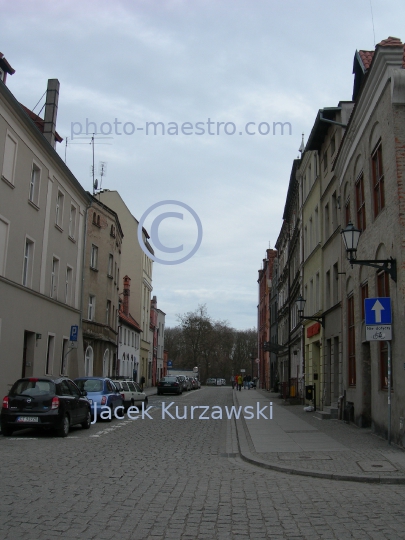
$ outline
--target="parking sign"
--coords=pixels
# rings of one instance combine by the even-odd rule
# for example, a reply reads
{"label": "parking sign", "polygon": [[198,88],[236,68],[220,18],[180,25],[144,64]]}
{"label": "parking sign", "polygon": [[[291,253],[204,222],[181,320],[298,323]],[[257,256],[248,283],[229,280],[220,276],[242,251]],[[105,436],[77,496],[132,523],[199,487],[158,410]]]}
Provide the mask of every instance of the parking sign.
{"label": "parking sign", "polygon": [[73,325],[71,326],[70,337],[70,341],[75,342],[77,341],[78,333],[78,327],[77,325]]}

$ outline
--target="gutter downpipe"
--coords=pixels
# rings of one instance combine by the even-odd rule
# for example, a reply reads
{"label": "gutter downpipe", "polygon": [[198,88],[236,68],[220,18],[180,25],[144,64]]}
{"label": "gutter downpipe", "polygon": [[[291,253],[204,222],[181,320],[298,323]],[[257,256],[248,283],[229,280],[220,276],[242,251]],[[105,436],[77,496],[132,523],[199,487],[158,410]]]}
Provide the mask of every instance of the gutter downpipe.
{"label": "gutter downpipe", "polygon": [[347,128],[347,124],[345,124],[338,122],[334,121],[324,118],[322,113],[320,110],[320,115],[319,117],[320,121],[321,121],[339,126],[346,129]]}

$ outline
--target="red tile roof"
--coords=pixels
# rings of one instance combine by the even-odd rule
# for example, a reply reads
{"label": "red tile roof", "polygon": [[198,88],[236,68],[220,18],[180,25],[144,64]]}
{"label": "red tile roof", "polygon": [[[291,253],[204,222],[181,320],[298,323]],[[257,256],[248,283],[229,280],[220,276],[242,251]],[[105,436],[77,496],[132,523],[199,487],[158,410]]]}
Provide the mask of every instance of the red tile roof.
{"label": "red tile roof", "polygon": [[[33,112],[22,104],[20,102],[20,105],[23,109],[33,121],[41,132],[43,133],[44,131],[44,120],[37,115],[37,114]],[[55,138],[57,142],[62,142],[63,138],[55,131]]]}
{"label": "red tile roof", "polygon": [[[382,47],[389,46],[398,46],[403,47],[403,60],[402,67],[405,68],[405,46],[399,38],[393,37],[390,36],[376,45],[376,48],[380,46]],[[366,71],[368,70],[370,66],[374,56],[374,51],[359,50],[361,51],[358,51],[363,64]]]}
{"label": "red tile roof", "polygon": [[3,53],[0,52],[0,65],[5,71],[11,75],[12,75],[16,72],[15,71],[11,66],[4,56]]}
{"label": "red tile roof", "polygon": [[125,315],[123,311],[119,311],[119,318],[126,323],[133,327],[140,332],[141,330],[140,326],[139,325],[136,321],[131,315],[132,314],[126,315]]}

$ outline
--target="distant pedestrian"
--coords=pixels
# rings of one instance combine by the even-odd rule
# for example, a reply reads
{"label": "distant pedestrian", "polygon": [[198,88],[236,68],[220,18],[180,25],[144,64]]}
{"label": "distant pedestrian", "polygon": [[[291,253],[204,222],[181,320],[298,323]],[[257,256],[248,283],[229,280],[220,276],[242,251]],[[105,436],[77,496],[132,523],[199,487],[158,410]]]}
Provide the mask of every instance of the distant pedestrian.
{"label": "distant pedestrian", "polygon": [[143,392],[144,385],[146,381],[144,376],[142,376],[140,380],[141,389]]}
{"label": "distant pedestrian", "polygon": [[243,380],[242,376],[240,374],[238,377],[238,390],[241,391]]}
{"label": "distant pedestrian", "polygon": [[251,375],[248,375],[247,378],[248,387],[249,391],[251,387],[251,382],[252,380]]}
{"label": "distant pedestrian", "polygon": [[235,385],[235,381],[234,377],[231,377],[231,381],[232,389],[234,389]]}
{"label": "distant pedestrian", "polygon": [[243,386],[245,390],[247,387],[247,377],[246,374],[243,378]]}

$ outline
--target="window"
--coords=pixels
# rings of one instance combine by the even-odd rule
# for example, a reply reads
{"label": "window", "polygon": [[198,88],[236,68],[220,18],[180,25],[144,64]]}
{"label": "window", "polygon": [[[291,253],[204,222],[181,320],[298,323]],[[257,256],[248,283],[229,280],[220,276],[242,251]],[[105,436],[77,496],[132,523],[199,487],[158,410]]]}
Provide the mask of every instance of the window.
{"label": "window", "polygon": [[31,287],[32,279],[32,272],[33,258],[34,244],[32,240],[26,238],[24,250],[23,269],[22,284],[27,287]]}
{"label": "window", "polygon": [[4,157],[2,173],[2,178],[9,182],[10,184],[14,184],[14,177],[16,161],[17,149],[17,140],[8,133],[7,133],[4,152]]}
{"label": "window", "polygon": [[377,216],[384,207],[385,206],[384,183],[384,178],[382,160],[382,152],[381,141],[379,141],[376,148],[372,154],[371,160],[372,172],[373,191],[374,209],[374,216]]}
{"label": "window", "polygon": [[327,156],[327,152],[325,151],[323,155],[323,170],[326,171],[328,166]]}
{"label": "window", "polygon": [[94,319],[95,311],[95,296],[93,295],[89,295],[88,312],[88,320],[92,321]]}
{"label": "window", "polygon": [[62,192],[58,190],[56,204],[56,213],[55,222],[58,227],[62,228],[63,216],[63,212],[64,196]]}
{"label": "window", "polygon": [[329,208],[329,204],[328,203],[325,207],[325,240],[329,238],[330,222]]}
{"label": "window", "polygon": [[332,195],[331,209],[332,213],[332,231],[336,230],[336,229],[338,225],[337,211],[338,207],[337,197],[336,190]]}
{"label": "window", "polygon": [[85,377],[89,377],[93,376],[93,350],[90,346],[86,348],[85,357]]}
{"label": "window", "polygon": [[363,321],[365,318],[365,299],[369,297],[368,292],[368,283],[366,282],[361,285],[361,291],[360,289],[361,297],[361,315]]}
{"label": "window", "polygon": [[315,312],[318,312],[320,309],[320,277],[319,273],[316,274],[315,285]]}
{"label": "window", "polygon": [[111,254],[109,254],[108,267],[108,272],[106,273],[109,275],[107,276],[112,278],[113,266],[113,255]]}
{"label": "window", "polygon": [[110,323],[110,319],[111,305],[111,301],[107,300],[106,309],[106,324],[109,325]]}
{"label": "window", "polygon": [[52,374],[54,355],[54,343],[55,337],[52,335],[48,335],[47,349],[46,362],[45,370],[45,374],[49,375]]}
{"label": "window", "polygon": [[72,303],[72,289],[73,271],[72,267],[68,266],[67,267],[66,271],[65,288],[65,300],[66,304],[71,305]]}
{"label": "window", "polygon": [[357,217],[357,227],[362,231],[364,231],[366,227],[365,200],[364,195],[364,185],[363,172],[361,172],[356,182],[355,188],[356,190],[356,195]]}
{"label": "window", "polygon": [[40,173],[40,169],[34,162],[31,173],[31,177],[29,189],[29,201],[33,203],[37,206],[38,206],[39,200],[39,193]]}
{"label": "window", "polygon": [[356,386],[356,368],[355,345],[355,329],[354,306],[354,296],[352,295],[347,298],[347,309],[348,331],[348,354],[349,382],[349,386]]}
{"label": "window", "polygon": [[333,305],[336,305],[339,301],[339,278],[338,263],[333,264]]}
{"label": "window", "polygon": [[115,238],[116,234],[114,225],[112,225],[111,224],[110,235]]}
{"label": "window", "polygon": [[91,252],[90,267],[93,269],[97,269],[98,250],[98,247],[94,245],[92,245],[91,248]]}
{"label": "window", "polygon": [[5,275],[6,265],[6,259],[8,240],[8,233],[9,223],[0,219],[0,275]]}
{"label": "window", "polygon": [[75,239],[76,227],[76,220],[77,210],[75,206],[71,205],[70,211],[69,224],[69,237],[73,239]]}
{"label": "window", "polygon": [[334,134],[331,139],[331,146],[330,144],[331,150],[331,158],[334,155],[336,147],[335,136]]}
{"label": "window", "polygon": [[58,280],[59,270],[59,259],[53,257],[52,261],[51,274],[51,276],[50,297],[53,298],[57,299]]}
{"label": "window", "polygon": [[345,225],[346,227],[351,220],[350,205],[350,197],[348,197],[345,202]]}
{"label": "window", "polygon": [[326,291],[325,299],[326,309],[328,309],[331,305],[331,286],[330,271],[327,271],[326,274],[326,280],[325,293]]}
{"label": "window", "polygon": [[67,373],[67,363],[68,355],[67,357],[68,349],[68,344],[69,342],[67,338],[63,338],[62,345],[61,365],[60,370],[60,375],[66,375]]}
{"label": "window", "polygon": [[378,297],[389,297],[390,295],[389,280],[389,274],[383,271],[381,271],[377,273],[377,291]]}

